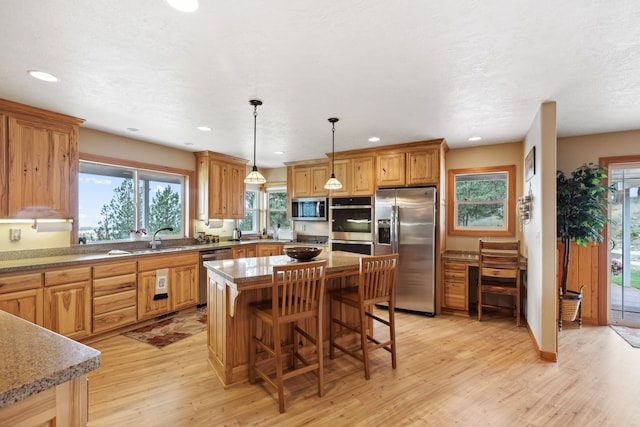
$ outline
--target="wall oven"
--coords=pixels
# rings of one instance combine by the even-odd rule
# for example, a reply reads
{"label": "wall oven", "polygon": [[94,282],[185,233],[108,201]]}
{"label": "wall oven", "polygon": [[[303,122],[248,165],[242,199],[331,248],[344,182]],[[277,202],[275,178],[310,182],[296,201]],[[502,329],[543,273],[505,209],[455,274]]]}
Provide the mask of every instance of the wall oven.
{"label": "wall oven", "polygon": [[373,237],[374,233],[373,226],[373,199],[370,197],[345,197],[343,198],[332,198],[330,209],[330,245],[332,251],[344,251],[372,255],[373,253]]}

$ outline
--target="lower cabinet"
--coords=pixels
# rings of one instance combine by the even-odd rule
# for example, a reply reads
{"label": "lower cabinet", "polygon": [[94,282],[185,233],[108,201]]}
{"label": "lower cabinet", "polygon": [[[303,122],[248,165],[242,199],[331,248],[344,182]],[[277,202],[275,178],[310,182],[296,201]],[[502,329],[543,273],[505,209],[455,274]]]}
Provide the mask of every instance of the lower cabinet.
{"label": "lower cabinet", "polygon": [[43,326],[43,300],[42,277],[42,273],[31,273],[33,274],[16,275],[0,277],[0,309],[38,325]]}
{"label": "lower cabinet", "polygon": [[443,284],[442,308],[459,311],[468,311],[468,298],[467,279],[468,269],[467,264],[456,262],[445,261],[443,264],[443,273],[444,277]]}
{"label": "lower cabinet", "polygon": [[[169,256],[156,256],[140,259],[138,263],[138,284],[137,307],[138,320],[154,317],[187,307],[197,305],[198,299],[198,273],[199,255],[196,251],[186,254],[180,254]],[[159,289],[163,288],[166,292],[157,291],[157,285]]]}
{"label": "lower cabinet", "polygon": [[283,254],[283,244],[257,244],[257,257],[276,256]]}
{"label": "lower cabinet", "polygon": [[130,324],[135,323],[137,319],[137,261],[132,261],[125,262],[101,264],[93,267],[93,333],[98,333]]}
{"label": "lower cabinet", "polygon": [[91,267],[86,267],[48,271],[44,272],[44,327],[73,339],[80,339],[88,336],[92,333],[91,320]]}
{"label": "lower cabinet", "polygon": [[261,246],[263,245],[250,244],[245,245],[241,245],[232,247],[232,255],[233,259],[246,258],[251,258],[257,256],[257,246]]}

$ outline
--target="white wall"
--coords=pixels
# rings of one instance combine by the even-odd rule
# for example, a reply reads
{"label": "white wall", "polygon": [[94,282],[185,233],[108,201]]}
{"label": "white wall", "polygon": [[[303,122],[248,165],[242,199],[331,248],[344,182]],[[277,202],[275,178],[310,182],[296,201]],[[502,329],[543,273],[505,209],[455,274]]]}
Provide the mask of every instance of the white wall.
{"label": "white wall", "polygon": [[532,206],[531,222],[524,226],[523,235],[526,242],[528,258],[527,301],[526,311],[528,324],[541,351],[550,355],[557,355],[556,312],[557,293],[555,281],[556,215],[555,175],[557,146],[556,135],[556,102],[543,103],[526,136],[524,144],[524,156],[535,147],[536,174],[525,185],[527,193],[530,187],[533,199]]}

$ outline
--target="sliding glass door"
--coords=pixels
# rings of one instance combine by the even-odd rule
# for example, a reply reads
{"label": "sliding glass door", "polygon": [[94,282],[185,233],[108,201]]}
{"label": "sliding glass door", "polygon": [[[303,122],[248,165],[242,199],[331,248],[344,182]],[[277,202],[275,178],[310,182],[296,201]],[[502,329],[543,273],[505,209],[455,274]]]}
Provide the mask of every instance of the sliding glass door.
{"label": "sliding glass door", "polygon": [[631,163],[627,164],[610,164],[609,169],[609,183],[615,187],[616,191],[612,194],[609,214],[612,222],[609,226],[609,311],[608,316],[610,324],[622,324],[630,326],[640,326],[640,196],[639,192],[640,182],[640,163]]}

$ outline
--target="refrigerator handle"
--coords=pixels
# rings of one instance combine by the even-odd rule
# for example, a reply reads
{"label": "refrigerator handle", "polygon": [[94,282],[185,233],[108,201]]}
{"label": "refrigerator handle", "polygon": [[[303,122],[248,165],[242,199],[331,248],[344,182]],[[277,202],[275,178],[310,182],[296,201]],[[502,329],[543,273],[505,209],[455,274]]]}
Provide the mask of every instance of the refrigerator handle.
{"label": "refrigerator handle", "polygon": [[391,237],[392,249],[391,247],[393,253],[397,253],[399,250],[398,244],[399,242],[398,213],[398,207],[394,205],[391,208]]}

